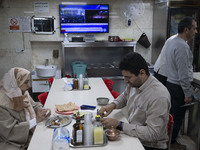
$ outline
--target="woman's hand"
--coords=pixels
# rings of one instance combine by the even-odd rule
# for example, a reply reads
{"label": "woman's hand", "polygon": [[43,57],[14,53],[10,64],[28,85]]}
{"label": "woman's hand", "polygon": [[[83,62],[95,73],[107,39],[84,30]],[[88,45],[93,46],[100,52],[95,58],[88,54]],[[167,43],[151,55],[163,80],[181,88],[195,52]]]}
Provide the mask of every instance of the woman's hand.
{"label": "woman's hand", "polygon": [[51,110],[49,109],[42,109],[38,111],[36,115],[36,122],[38,123],[45,119],[47,117],[51,115]]}
{"label": "woman's hand", "polygon": [[24,100],[27,96],[28,95],[21,95],[23,96],[13,97],[14,109],[14,110],[19,111],[20,111],[29,106],[29,102]]}
{"label": "woman's hand", "polygon": [[45,118],[49,117],[51,114],[51,109],[47,108],[46,111],[47,109]]}

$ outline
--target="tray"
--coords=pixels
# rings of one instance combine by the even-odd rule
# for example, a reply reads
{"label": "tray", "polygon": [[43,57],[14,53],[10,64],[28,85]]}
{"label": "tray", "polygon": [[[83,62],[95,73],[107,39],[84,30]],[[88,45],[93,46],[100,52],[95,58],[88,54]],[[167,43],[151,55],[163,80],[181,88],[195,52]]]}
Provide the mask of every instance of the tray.
{"label": "tray", "polygon": [[108,141],[108,140],[104,132],[104,143],[99,145],[74,145],[73,143],[73,139],[71,139],[70,143],[70,147],[75,148],[81,148],[94,147],[102,147],[106,145],[107,145]]}
{"label": "tray", "polygon": [[[69,124],[72,122],[72,118],[69,116],[55,116],[50,118],[46,121],[45,126],[52,128],[56,128],[68,125]],[[51,125],[51,122],[55,120],[57,120],[58,119],[63,119],[67,120],[63,123],[59,125]]]}
{"label": "tray", "polygon": [[89,89],[81,89],[83,90],[77,89],[73,89],[69,91],[79,91],[90,90],[91,88],[89,85]]}

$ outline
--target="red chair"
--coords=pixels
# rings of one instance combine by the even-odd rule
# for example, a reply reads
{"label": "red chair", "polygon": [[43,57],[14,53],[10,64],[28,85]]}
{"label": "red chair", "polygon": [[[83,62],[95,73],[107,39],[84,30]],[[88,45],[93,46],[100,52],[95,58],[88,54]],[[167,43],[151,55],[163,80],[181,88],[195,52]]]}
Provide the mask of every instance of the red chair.
{"label": "red chair", "polygon": [[168,144],[168,150],[170,150],[171,141],[173,129],[174,121],[173,122],[173,117],[170,113],[169,115],[168,128],[168,135],[169,139]]}
{"label": "red chair", "polygon": [[112,89],[111,93],[114,98],[116,98],[121,94],[117,92],[113,90]]}
{"label": "red chair", "polygon": [[44,107],[44,105],[45,104],[47,97],[47,92],[45,92],[40,94],[39,93],[38,98],[39,100]]}
{"label": "red chair", "polygon": [[109,79],[104,79],[104,82],[111,93],[112,90],[113,84],[113,81]]}
{"label": "red chair", "polygon": [[54,78],[53,77],[49,77],[51,78],[48,78],[49,86],[51,86],[53,82]]}

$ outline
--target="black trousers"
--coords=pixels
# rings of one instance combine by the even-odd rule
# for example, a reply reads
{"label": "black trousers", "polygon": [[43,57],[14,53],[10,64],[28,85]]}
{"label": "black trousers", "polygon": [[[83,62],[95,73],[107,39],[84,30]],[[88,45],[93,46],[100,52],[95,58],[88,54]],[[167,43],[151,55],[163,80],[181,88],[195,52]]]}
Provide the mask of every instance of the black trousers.
{"label": "black trousers", "polygon": [[154,71],[154,77],[158,79],[162,84],[166,86],[167,77],[164,76],[159,74],[159,73]]}
{"label": "black trousers", "polygon": [[173,143],[175,142],[177,137],[183,121],[185,114],[186,108],[184,107],[180,107],[180,106],[185,104],[184,100],[185,98],[184,92],[183,91],[180,85],[173,84],[169,82],[166,82],[166,86],[171,96],[171,105],[170,114],[173,116],[174,124],[173,130],[171,143]]}
{"label": "black trousers", "polygon": [[161,149],[149,147],[144,146],[145,150],[168,150],[166,149]]}

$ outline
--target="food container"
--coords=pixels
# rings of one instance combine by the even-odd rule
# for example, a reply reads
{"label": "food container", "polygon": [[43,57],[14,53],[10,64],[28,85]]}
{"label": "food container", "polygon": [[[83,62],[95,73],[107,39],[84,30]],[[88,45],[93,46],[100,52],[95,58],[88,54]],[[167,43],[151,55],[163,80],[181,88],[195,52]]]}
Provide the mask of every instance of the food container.
{"label": "food container", "polygon": [[101,97],[97,98],[97,101],[98,105],[107,105],[109,101],[109,98],[104,97]]}
{"label": "food container", "polygon": [[106,132],[105,133],[108,139],[108,140],[113,141],[118,140],[120,133],[120,131],[112,127],[111,129],[106,130]]}

